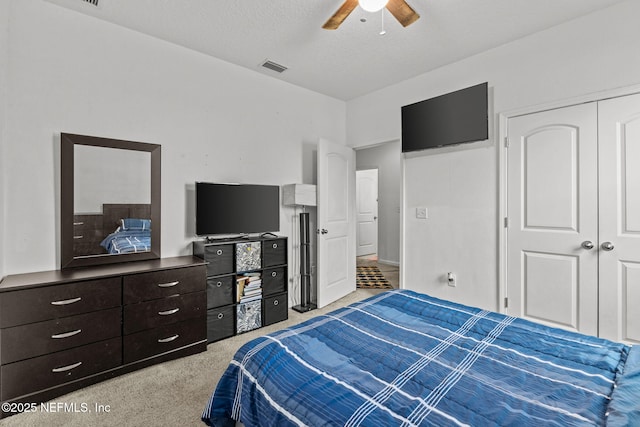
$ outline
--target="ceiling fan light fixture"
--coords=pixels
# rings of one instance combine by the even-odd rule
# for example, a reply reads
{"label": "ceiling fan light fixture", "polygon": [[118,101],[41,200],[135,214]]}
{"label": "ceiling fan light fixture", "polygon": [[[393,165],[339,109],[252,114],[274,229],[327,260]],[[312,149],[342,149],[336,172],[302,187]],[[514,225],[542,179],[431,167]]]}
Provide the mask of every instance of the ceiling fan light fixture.
{"label": "ceiling fan light fixture", "polygon": [[384,8],[387,4],[389,0],[358,0],[358,2],[361,8],[368,12],[375,12],[379,11]]}

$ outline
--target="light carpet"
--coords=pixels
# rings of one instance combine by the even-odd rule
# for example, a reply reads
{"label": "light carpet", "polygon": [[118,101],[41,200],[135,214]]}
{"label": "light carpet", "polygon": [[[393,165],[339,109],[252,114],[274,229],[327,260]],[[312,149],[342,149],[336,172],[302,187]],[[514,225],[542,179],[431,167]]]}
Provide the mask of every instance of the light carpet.
{"label": "light carpet", "polygon": [[[38,411],[31,413],[24,413],[0,420],[0,426],[64,426],[68,427],[103,426],[204,426],[200,419],[203,409],[223,372],[239,347],[251,339],[304,321],[316,315],[325,313],[382,292],[374,289],[359,289],[338,301],[323,308],[306,313],[300,313],[290,310],[288,320],[208,345],[206,352],[163,363],[99,383],[57,398],[52,401],[82,408],[83,403],[92,411],[88,412],[65,412],[49,413]],[[109,407],[109,411],[97,413],[94,409],[96,404]]]}

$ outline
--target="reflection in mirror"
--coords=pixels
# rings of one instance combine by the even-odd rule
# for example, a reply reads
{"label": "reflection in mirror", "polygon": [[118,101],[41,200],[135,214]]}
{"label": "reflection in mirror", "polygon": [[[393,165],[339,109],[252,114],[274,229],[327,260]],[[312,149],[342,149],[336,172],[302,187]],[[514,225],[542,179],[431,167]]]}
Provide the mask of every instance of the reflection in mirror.
{"label": "reflection in mirror", "polygon": [[137,260],[154,259],[160,257],[160,145],[61,133],[61,268],[95,265]]}
{"label": "reflection in mirror", "polygon": [[151,185],[150,181],[151,171],[150,153],[102,147],[74,145],[74,257],[105,254],[118,254],[134,252],[148,252],[151,247]]}

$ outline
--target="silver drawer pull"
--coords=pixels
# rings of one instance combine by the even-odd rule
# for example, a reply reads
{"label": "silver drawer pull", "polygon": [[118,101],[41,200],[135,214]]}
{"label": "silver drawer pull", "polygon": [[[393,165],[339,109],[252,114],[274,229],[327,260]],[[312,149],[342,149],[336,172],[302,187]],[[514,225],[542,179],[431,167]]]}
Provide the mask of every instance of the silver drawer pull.
{"label": "silver drawer pull", "polygon": [[65,333],[57,334],[52,335],[51,338],[54,339],[58,339],[67,338],[78,334],[82,332],[81,328],[77,330]]}
{"label": "silver drawer pull", "polygon": [[277,275],[277,271],[276,273],[275,271],[271,273],[272,278],[273,277],[276,277]]}
{"label": "silver drawer pull", "polygon": [[75,235],[74,234],[73,239],[80,240],[78,239],[83,239],[83,235]]}
{"label": "silver drawer pull", "polygon": [[177,281],[173,281],[175,282],[163,283],[159,284],[156,286],[163,288],[172,287],[177,285],[181,282]]}
{"label": "silver drawer pull", "polygon": [[216,287],[220,287],[222,286],[222,282],[220,281],[219,280],[216,284]]}
{"label": "silver drawer pull", "polygon": [[84,222],[74,222],[73,225],[75,226],[84,225]]}
{"label": "silver drawer pull", "polygon": [[277,249],[278,245],[275,243],[273,243],[272,247],[273,249]]}
{"label": "silver drawer pull", "polygon": [[167,315],[171,315],[177,313],[179,310],[179,308],[176,308],[174,309],[163,311],[158,312],[158,314],[163,316]]}
{"label": "silver drawer pull", "polygon": [[278,300],[274,300],[273,303],[274,306],[276,306],[280,303],[279,302]]}
{"label": "silver drawer pull", "polygon": [[56,373],[68,371],[78,367],[83,364],[81,363],[83,362],[77,362],[77,363],[70,365],[58,368],[56,368],[52,369],[52,372]]}
{"label": "silver drawer pull", "polygon": [[220,313],[217,315],[218,319],[222,319],[224,316],[224,314],[222,313]]}
{"label": "silver drawer pull", "polygon": [[176,335],[166,338],[162,339],[158,339],[158,343],[165,343],[173,341],[179,337],[179,336],[177,333]]}
{"label": "silver drawer pull", "polygon": [[216,251],[217,256],[218,255],[219,256],[223,254],[223,250],[219,249]]}
{"label": "silver drawer pull", "polygon": [[76,297],[78,298],[66,299],[68,300],[52,301],[51,304],[54,305],[58,306],[63,305],[67,305],[75,303],[81,300],[81,297]]}

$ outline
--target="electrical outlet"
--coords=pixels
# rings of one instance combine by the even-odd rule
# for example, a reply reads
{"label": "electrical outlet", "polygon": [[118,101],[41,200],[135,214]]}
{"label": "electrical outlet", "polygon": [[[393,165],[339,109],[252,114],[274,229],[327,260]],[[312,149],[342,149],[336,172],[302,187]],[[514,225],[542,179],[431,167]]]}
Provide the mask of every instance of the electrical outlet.
{"label": "electrical outlet", "polygon": [[426,207],[417,207],[416,210],[416,218],[419,219],[427,219],[428,217],[428,211]]}
{"label": "electrical outlet", "polygon": [[447,275],[448,286],[455,287],[456,287],[456,277],[454,273],[450,272],[448,272]]}

